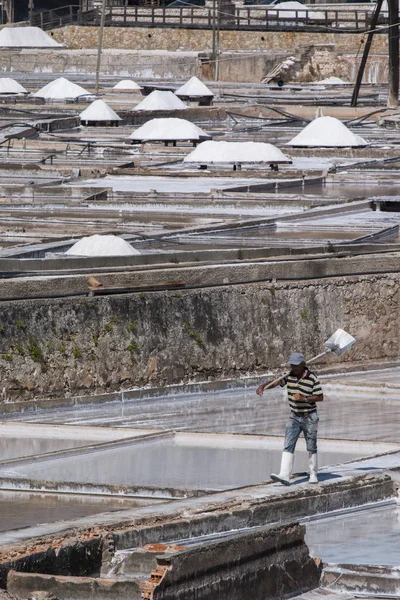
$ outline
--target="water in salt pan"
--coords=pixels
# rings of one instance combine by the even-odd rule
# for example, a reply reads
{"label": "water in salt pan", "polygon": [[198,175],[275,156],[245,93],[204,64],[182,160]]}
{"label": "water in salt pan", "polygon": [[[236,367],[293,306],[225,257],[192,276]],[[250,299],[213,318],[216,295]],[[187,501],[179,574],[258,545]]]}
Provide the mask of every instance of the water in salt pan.
{"label": "water in salt pan", "polygon": [[65,252],[65,255],[70,256],[84,256],[88,257],[99,256],[125,256],[141,254],[123,239],[113,235],[97,235],[85,237],[74,244],[70,249]]}
{"label": "water in salt pan", "polygon": [[395,504],[389,506],[370,508],[360,511],[320,519],[306,524],[306,542],[313,557],[321,557],[323,561],[336,564],[353,564],[388,565],[393,566],[400,565],[400,546],[399,542],[400,528],[400,507]]}

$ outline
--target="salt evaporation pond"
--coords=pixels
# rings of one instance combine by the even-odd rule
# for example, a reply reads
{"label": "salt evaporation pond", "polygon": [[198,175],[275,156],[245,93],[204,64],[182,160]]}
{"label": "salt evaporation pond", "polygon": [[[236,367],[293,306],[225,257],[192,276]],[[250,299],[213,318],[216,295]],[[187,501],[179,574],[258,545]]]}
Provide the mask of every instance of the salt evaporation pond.
{"label": "salt evaporation pond", "polygon": [[13,541],[14,532],[4,535],[7,531],[46,524],[69,519],[75,519],[105,512],[112,512],[156,503],[157,501],[148,499],[143,500],[125,497],[117,498],[75,495],[71,494],[51,494],[20,491],[16,492],[0,491],[0,514],[4,516],[0,520],[0,528],[2,544]]}
{"label": "salt evaporation pond", "polygon": [[356,511],[311,521],[306,523],[306,533],[305,540],[313,557],[320,557],[324,563],[345,564],[355,564],[400,566],[400,506],[395,504]]}
{"label": "salt evaporation pond", "polygon": [[225,189],[225,188],[265,183],[265,179],[251,178],[253,179],[194,177],[144,177],[126,176],[116,177],[109,176],[99,179],[90,179],[77,183],[65,184],[69,187],[84,187],[111,188],[116,192],[137,192],[146,193],[154,190],[158,192],[171,193],[204,192],[207,193],[212,189]]}
{"label": "salt evaporation pond", "polygon": [[[109,485],[152,486],[166,488],[213,490],[221,490],[259,483],[269,479],[269,474],[279,467],[283,440],[259,437],[243,436],[215,436],[204,434],[192,434],[177,434],[172,438],[165,438],[157,440],[141,440],[127,445],[74,453],[74,455],[34,460],[16,464],[4,465],[0,467],[0,477],[11,477],[18,480],[30,479],[63,483]],[[331,447],[319,452],[320,466],[339,463],[363,456],[363,450],[352,444],[341,442],[340,446]],[[299,445],[295,460],[295,470],[303,472],[308,469],[308,455],[303,444]],[[41,489],[46,489],[45,485],[41,483]]]}

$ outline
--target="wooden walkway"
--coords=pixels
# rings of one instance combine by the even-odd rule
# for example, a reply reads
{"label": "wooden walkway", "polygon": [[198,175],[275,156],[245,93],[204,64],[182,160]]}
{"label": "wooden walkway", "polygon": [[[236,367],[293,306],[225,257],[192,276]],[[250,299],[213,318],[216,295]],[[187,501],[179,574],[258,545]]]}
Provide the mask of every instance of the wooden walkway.
{"label": "wooden walkway", "polygon": [[[107,7],[106,26],[127,27],[177,28],[208,30],[216,27],[222,30],[275,31],[304,31],[322,33],[354,33],[366,31],[371,23],[373,4],[370,10],[359,10],[344,8],[323,10],[310,8],[306,10],[279,9],[269,6],[246,6],[230,8],[215,15],[213,10],[207,7],[176,7],[140,6],[111,6]],[[88,25],[99,25],[100,17],[98,10],[83,12],[73,5],[55,10],[34,12],[30,23],[46,30],[71,24]],[[387,19],[383,15],[380,20],[382,26],[387,23]]]}

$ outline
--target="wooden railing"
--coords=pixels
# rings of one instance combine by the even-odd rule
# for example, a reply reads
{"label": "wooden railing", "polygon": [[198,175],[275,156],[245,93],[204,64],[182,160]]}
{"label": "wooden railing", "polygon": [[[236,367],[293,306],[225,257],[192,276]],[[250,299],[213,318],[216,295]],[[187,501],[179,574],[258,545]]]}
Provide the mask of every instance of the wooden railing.
{"label": "wooden railing", "polygon": [[80,11],[79,5],[68,5],[57,9],[38,11],[33,12],[30,17],[30,24],[41,28],[47,30],[74,24],[85,25],[83,24],[91,23],[96,19],[97,11],[93,10],[84,12]]}
{"label": "wooden railing", "polygon": [[[222,29],[251,30],[261,31],[284,30],[289,31],[304,30],[321,32],[330,31],[340,33],[365,30],[369,27],[372,15],[372,10],[337,9],[321,10],[291,10],[277,9],[272,6],[264,7],[242,6],[226,13],[220,11],[217,26]],[[113,6],[108,8],[107,15],[108,24],[115,26],[181,28],[208,29],[213,28],[214,20],[214,11],[207,7],[184,7],[180,8],[158,7],[128,6]]]}
{"label": "wooden railing", "polygon": [[[106,26],[213,29],[214,25],[221,29],[264,31],[300,31],[352,33],[367,30],[371,22],[372,10],[360,10],[345,8],[321,10],[291,9],[278,9],[273,6],[242,6],[219,12],[219,19],[210,7],[187,7],[171,8],[167,6],[143,6],[144,0],[138,0],[142,5],[129,6],[124,0],[124,5],[108,6],[106,16]],[[31,16],[31,24],[46,30],[71,24],[86,25],[100,24],[99,10],[80,11],[78,6],[66,6],[55,10],[34,12]],[[379,24],[386,24],[387,17],[383,14]],[[121,0],[111,0],[116,3]]]}

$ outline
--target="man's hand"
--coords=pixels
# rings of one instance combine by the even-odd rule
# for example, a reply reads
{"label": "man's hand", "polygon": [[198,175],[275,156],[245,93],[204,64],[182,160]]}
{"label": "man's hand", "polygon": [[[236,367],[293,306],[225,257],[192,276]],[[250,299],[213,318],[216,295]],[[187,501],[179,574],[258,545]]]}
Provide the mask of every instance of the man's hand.
{"label": "man's hand", "polygon": [[263,394],[263,393],[265,386],[266,385],[262,384],[256,389],[256,393],[258,396],[262,396]]}
{"label": "man's hand", "polygon": [[295,393],[294,396],[294,400],[297,401],[301,402],[306,401],[306,397],[299,393]]}

